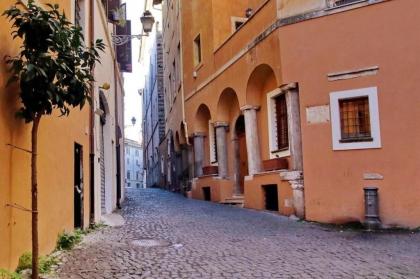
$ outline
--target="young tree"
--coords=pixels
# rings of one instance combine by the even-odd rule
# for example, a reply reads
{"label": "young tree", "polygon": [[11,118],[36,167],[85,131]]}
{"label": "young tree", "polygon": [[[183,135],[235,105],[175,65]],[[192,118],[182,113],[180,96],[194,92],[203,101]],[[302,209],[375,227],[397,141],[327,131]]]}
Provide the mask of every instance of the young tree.
{"label": "young tree", "polygon": [[38,192],[37,175],[38,129],[41,119],[45,115],[50,115],[55,110],[59,110],[62,116],[68,116],[72,108],[78,107],[82,109],[86,102],[90,102],[90,93],[91,84],[94,80],[92,72],[96,62],[100,63],[98,51],[104,51],[105,46],[102,40],[98,40],[89,47],[85,47],[83,34],[81,28],[73,25],[66,18],[64,12],[59,12],[59,6],[48,4],[45,9],[35,4],[33,0],[29,0],[26,6],[20,1],[3,13],[12,24],[12,33],[13,39],[20,39],[22,43],[19,55],[12,57],[5,57],[7,63],[10,67],[11,76],[8,83],[18,83],[20,90],[18,91],[21,102],[21,109],[15,114],[27,123],[32,123],[31,142],[31,183],[32,205],[32,278],[38,279],[38,258],[39,254],[38,239]]}

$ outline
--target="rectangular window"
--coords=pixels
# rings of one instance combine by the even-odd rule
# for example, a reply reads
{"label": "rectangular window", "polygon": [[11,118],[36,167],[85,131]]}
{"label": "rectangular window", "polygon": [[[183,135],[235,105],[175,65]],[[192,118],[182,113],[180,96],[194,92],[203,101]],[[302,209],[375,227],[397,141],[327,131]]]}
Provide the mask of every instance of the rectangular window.
{"label": "rectangular window", "polygon": [[127,179],[131,179],[131,175],[130,171],[127,171]]}
{"label": "rectangular window", "polygon": [[202,60],[202,53],[201,44],[201,40],[200,33],[194,40],[194,66],[196,66],[200,64]]}
{"label": "rectangular window", "polygon": [[379,119],[378,96],[376,87],[366,88],[334,92],[330,93],[330,102],[333,150],[345,150],[360,149],[381,148],[380,126]]}
{"label": "rectangular window", "polygon": [[286,93],[279,88],[267,93],[268,120],[268,124],[270,159],[279,158],[290,156],[289,141],[289,126],[287,97]]}
{"label": "rectangular window", "polygon": [[369,104],[369,100],[367,96],[348,99],[343,99],[339,100],[340,119],[341,129],[341,137],[340,142],[368,141],[372,141],[370,125]]}
{"label": "rectangular window", "polygon": [[277,150],[280,151],[284,150],[289,148],[288,129],[288,122],[287,109],[286,98],[285,94],[281,94],[275,97],[275,101],[276,122],[277,138]]}

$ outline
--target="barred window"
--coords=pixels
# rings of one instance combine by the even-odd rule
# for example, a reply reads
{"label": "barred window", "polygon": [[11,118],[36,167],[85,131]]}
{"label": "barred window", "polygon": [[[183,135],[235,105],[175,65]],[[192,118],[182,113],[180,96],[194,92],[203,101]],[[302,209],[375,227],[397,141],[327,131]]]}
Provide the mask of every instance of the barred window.
{"label": "barred window", "polygon": [[353,98],[347,99],[343,99],[339,100],[340,119],[341,133],[341,138],[340,142],[369,141],[372,141],[370,120],[369,105],[369,99],[367,95],[362,97]]}
{"label": "barred window", "polygon": [[286,98],[285,94],[281,94],[276,97],[275,98],[275,111],[276,115],[275,120],[276,120],[277,140],[277,149],[278,151],[282,150],[287,149],[289,148],[288,129],[288,122],[287,109]]}

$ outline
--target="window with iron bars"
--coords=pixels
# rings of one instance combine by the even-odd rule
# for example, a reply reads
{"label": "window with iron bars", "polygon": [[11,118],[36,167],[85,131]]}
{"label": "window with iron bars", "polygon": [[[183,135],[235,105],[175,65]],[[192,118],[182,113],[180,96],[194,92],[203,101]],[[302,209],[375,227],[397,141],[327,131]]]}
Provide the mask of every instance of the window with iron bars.
{"label": "window with iron bars", "polygon": [[346,99],[339,100],[340,119],[341,133],[341,138],[340,142],[372,141],[370,120],[369,105],[369,99],[366,95],[365,97],[361,97]]}
{"label": "window with iron bars", "polygon": [[275,113],[276,117],[275,118],[277,134],[276,133],[277,143],[277,151],[285,150],[289,148],[288,127],[288,120],[287,109],[286,98],[285,94],[281,94],[274,98],[275,102]]}

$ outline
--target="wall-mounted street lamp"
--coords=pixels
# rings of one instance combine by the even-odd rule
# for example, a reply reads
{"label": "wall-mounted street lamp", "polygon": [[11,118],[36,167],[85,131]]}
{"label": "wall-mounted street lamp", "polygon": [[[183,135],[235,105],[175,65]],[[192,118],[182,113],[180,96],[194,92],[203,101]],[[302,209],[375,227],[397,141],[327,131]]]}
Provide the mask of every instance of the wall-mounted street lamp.
{"label": "wall-mounted street lamp", "polygon": [[126,44],[129,41],[134,38],[139,39],[144,36],[148,36],[150,31],[152,31],[155,20],[153,16],[150,11],[146,10],[140,19],[143,27],[143,32],[146,34],[130,35],[112,35],[112,40],[114,44],[118,46]]}
{"label": "wall-mounted street lamp", "polygon": [[137,119],[134,117],[131,118],[131,123],[133,124],[124,126],[124,128],[134,127],[136,123]]}

